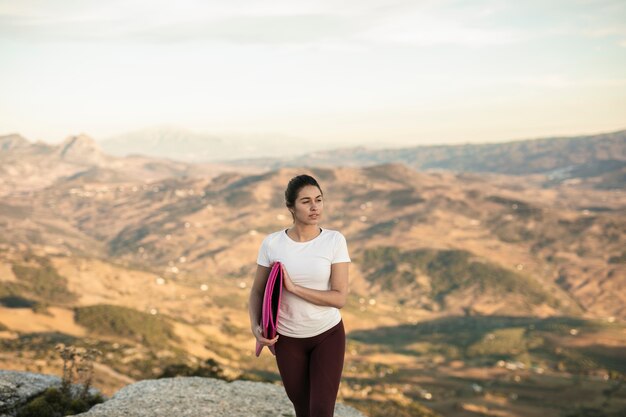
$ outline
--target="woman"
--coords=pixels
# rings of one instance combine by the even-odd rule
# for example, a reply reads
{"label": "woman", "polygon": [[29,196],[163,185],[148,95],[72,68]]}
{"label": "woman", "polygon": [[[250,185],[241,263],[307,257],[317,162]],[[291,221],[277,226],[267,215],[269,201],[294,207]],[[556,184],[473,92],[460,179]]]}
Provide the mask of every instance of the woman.
{"label": "woman", "polygon": [[[263,346],[274,346],[278,368],[287,394],[294,406],[297,417],[329,417],[333,416],[343,365],[345,349],[345,331],[339,309],[345,305],[348,292],[348,268],[350,259],[345,238],[340,232],[318,227],[323,213],[323,194],[317,181],[309,175],[299,175],[290,180],[285,193],[286,206],[292,214],[293,226],[270,234],[264,238],[258,253],[256,274],[249,301],[249,309],[252,333]],[[264,290],[272,264],[277,261],[282,262],[284,291],[282,295],[276,338],[270,339],[263,338],[260,323],[260,314]]]}

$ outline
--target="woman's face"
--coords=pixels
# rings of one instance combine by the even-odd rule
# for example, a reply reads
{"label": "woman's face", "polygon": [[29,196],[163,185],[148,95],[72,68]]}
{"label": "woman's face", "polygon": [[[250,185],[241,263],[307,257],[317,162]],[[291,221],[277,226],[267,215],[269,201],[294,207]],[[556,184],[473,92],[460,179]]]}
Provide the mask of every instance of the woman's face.
{"label": "woman's face", "polygon": [[311,185],[305,185],[299,192],[295,202],[295,206],[289,209],[294,213],[296,222],[307,224],[317,224],[321,218],[323,210],[323,199],[321,191],[318,187]]}

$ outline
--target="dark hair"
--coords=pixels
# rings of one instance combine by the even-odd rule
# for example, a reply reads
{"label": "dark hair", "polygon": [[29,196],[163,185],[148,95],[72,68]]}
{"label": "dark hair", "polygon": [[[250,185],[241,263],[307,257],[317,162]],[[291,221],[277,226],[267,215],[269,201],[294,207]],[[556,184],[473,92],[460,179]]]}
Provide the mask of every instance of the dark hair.
{"label": "dark hair", "polygon": [[[308,185],[316,186],[320,191],[323,196],[323,193],[316,179],[311,176],[304,174],[292,178],[289,182],[285,191],[285,203],[288,208],[291,208],[295,206],[295,202],[299,192],[302,188]],[[295,216],[292,212],[292,218],[295,222]]]}

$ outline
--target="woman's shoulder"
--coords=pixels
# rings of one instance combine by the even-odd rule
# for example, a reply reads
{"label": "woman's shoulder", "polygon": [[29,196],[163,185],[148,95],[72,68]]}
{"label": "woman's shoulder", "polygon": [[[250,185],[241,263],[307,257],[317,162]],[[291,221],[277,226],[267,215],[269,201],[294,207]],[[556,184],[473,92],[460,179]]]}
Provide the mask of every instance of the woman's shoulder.
{"label": "woman's shoulder", "polygon": [[343,234],[338,230],[332,229],[328,229],[324,228],[325,233],[330,237],[334,238],[341,237],[345,238]]}
{"label": "woman's shoulder", "polygon": [[268,233],[264,238],[265,241],[270,241],[274,240],[277,237],[281,236],[281,233],[285,233],[284,232],[285,229],[281,229],[276,231]]}

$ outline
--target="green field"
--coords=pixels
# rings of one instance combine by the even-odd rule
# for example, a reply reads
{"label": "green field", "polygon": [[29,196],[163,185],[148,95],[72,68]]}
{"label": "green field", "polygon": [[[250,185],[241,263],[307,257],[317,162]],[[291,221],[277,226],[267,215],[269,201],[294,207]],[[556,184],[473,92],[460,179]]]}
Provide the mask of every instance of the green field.
{"label": "green field", "polygon": [[[354,331],[349,334],[349,349],[354,349],[359,353],[349,366],[346,379],[349,384],[369,384],[374,390],[397,388],[407,396],[446,416],[488,415],[492,413],[505,412],[521,416],[611,416],[626,411],[626,326],[622,324],[566,317],[547,318],[492,316],[444,317],[412,325],[385,327],[363,331]],[[374,358],[398,356],[411,358],[409,363],[374,365]]]}

